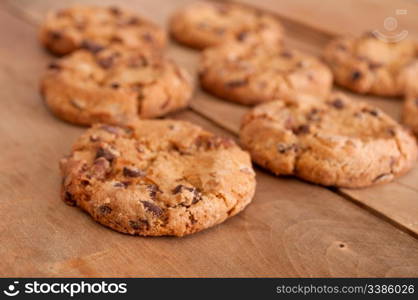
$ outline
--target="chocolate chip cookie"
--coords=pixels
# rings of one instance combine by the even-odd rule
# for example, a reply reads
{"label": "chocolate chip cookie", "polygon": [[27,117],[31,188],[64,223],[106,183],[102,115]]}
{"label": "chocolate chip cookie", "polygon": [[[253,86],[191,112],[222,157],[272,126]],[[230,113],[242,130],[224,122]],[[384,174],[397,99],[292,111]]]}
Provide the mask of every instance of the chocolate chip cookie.
{"label": "chocolate chip cookie", "polygon": [[283,34],[283,30],[279,21],[274,17],[266,13],[263,13],[241,5],[226,2],[202,1],[190,5],[176,12],[171,19],[170,24],[170,31],[173,38],[182,44],[198,49],[202,49],[207,47],[221,44],[228,40],[249,41],[257,41],[261,43],[270,43],[274,44],[281,43]]}
{"label": "chocolate chip cookie", "polygon": [[163,49],[166,39],[165,33],[161,28],[149,21],[137,15],[122,9],[115,7],[106,7],[84,6],[80,5],[54,12],[50,12],[47,16],[41,27],[39,38],[43,45],[52,52],[58,55],[64,55],[80,48],[98,49],[113,44],[123,45],[124,47],[140,49],[147,48],[151,48],[155,50]]}
{"label": "chocolate chip cookie", "polygon": [[240,139],[243,146],[250,151],[252,158],[256,163],[278,175],[294,175],[308,181],[322,185],[353,188],[359,188],[390,181],[411,169],[417,158],[417,147],[414,137],[406,130],[379,109],[358,101],[352,101],[342,94],[334,93],[325,102],[275,101],[258,106],[251,111],[243,118],[240,134]]}
{"label": "chocolate chip cookie", "polygon": [[192,93],[192,82],[188,73],[172,61],[154,53],[148,54],[142,51],[130,50],[120,47],[112,46],[99,51],[87,50],[78,50],[71,54],[52,63],[41,80],[41,92],[47,105],[55,115],[65,120],[76,124],[87,125],[99,122],[117,124],[128,122],[138,117],[145,118],[158,117],[187,106]]}
{"label": "chocolate chip cookie", "polygon": [[324,51],[324,58],[332,69],[335,79],[338,84],[355,92],[363,94],[369,94],[383,96],[397,96],[404,95],[411,86],[418,86],[416,79],[416,75],[418,72],[418,65],[417,61],[418,57],[417,44],[410,40],[404,40],[390,43],[381,39],[377,38],[374,34],[369,32],[358,38],[348,37],[340,37],[330,42],[326,47]]}
{"label": "chocolate chip cookie", "polygon": [[278,47],[272,47],[267,45],[242,43],[234,42],[207,49],[203,52],[199,68],[199,77],[202,88],[213,95],[232,101],[248,105],[252,105],[281,98],[295,98],[301,94],[322,98],[329,94],[332,84],[332,75],[327,66],[314,57],[294,50],[289,50]]}
{"label": "chocolate chip cookie", "polygon": [[248,153],[244,152],[230,139],[213,135],[199,127],[183,121],[163,120],[141,120],[124,127],[117,127],[106,125],[95,125],[84,133],[75,143],[71,155],[61,160],[60,164],[63,177],[62,197],[66,203],[80,208],[92,216],[94,220],[117,231],[134,235],[153,236],[169,235],[182,236],[205,229],[220,223],[243,210],[250,202],[254,194],[255,186],[255,175]]}
{"label": "chocolate chip cookie", "polygon": [[406,98],[406,99],[404,103],[403,110],[403,123],[409,127],[414,133],[418,138],[418,96],[410,95]]}

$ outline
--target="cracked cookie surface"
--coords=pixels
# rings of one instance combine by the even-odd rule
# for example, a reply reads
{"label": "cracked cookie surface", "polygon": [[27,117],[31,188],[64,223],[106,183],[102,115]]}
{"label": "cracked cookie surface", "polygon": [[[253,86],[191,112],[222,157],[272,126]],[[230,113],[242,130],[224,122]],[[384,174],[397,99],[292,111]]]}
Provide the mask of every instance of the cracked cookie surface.
{"label": "cracked cookie surface", "polygon": [[418,88],[416,78],[418,75],[418,44],[410,40],[404,40],[394,43],[385,42],[375,37],[373,33],[366,33],[362,36],[357,38],[349,37],[340,37],[330,42],[326,47],[324,51],[324,57],[333,72],[335,80],[339,85],[361,94],[369,94],[383,96],[398,96],[405,95],[410,88]]}
{"label": "cracked cookie surface", "polygon": [[99,51],[79,50],[52,63],[41,80],[41,92],[47,105],[54,114],[63,119],[70,122],[83,125],[88,125],[99,122],[114,124],[121,124],[132,120],[138,117],[145,118],[158,117],[187,106],[192,94],[193,84],[188,73],[172,61],[158,54],[142,52],[112,46]]}
{"label": "cracked cookie surface", "polygon": [[203,51],[199,67],[199,78],[202,88],[218,97],[243,104],[252,105],[279,99],[294,99],[302,94],[323,98],[329,94],[332,84],[332,75],[327,66],[314,57],[297,51],[257,44],[246,44],[235,42],[212,48]]}
{"label": "cracked cookie surface", "polygon": [[216,136],[188,122],[168,120],[146,120],[134,122],[125,128],[98,124],[85,132],[74,144],[71,155],[61,160],[60,165],[63,177],[62,197],[66,203],[79,207],[89,213],[96,221],[117,231],[135,235],[152,236],[168,235],[181,236],[193,233],[215,225],[240,212],[250,203],[255,191],[255,174],[252,167],[249,154],[240,149],[231,139]]}
{"label": "cracked cookie surface", "polygon": [[267,43],[278,44],[282,42],[283,30],[281,24],[276,18],[268,14],[259,12],[247,7],[237,4],[206,1],[202,1],[190,5],[180,10],[174,14],[170,21],[170,30],[171,34],[178,42],[194,48],[201,49],[212,46],[218,45],[230,40],[249,41],[257,41],[261,43]]}
{"label": "cracked cookie surface", "polygon": [[244,148],[250,151],[253,161],[277,175],[294,175],[308,181],[327,186],[357,188],[390,181],[409,170],[415,164],[417,156],[417,148],[416,141],[410,133],[380,110],[361,102],[355,102],[338,93],[334,93],[324,102],[313,102],[309,103],[285,101],[276,101],[260,105],[248,113],[243,119],[240,132],[240,140]]}
{"label": "cracked cookie surface", "polygon": [[58,55],[62,55],[70,53],[80,48],[89,48],[93,47],[97,48],[106,47],[111,44],[121,45],[125,47],[139,49],[148,48],[159,51],[164,47],[166,40],[165,32],[161,28],[149,21],[126,10],[114,7],[83,6],[80,5],[69,8],[60,10],[56,12],[50,12],[41,26],[39,37],[42,44],[52,52]]}

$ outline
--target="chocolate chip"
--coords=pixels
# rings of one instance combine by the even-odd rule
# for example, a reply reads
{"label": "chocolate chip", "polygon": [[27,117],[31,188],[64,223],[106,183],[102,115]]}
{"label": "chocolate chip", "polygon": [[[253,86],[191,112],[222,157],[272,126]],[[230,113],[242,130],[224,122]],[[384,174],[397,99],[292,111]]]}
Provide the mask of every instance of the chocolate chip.
{"label": "chocolate chip", "polygon": [[113,84],[112,82],[110,86],[112,87],[110,88],[117,89],[120,87],[120,84],[116,82],[113,82]]}
{"label": "chocolate chip", "polygon": [[362,110],[363,113],[367,113],[371,115],[376,117],[379,114],[377,110],[374,109],[364,108]]}
{"label": "chocolate chip", "polygon": [[281,52],[280,55],[281,56],[287,58],[292,58],[293,56],[293,54],[289,51],[285,50]]}
{"label": "chocolate chip", "polygon": [[96,159],[102,157],[108,161],[111,162],[114,160],[115,156],[115,155],[108,150],[104,148],[100,147],[102,148],[99,148],[96,154]]}
{"label": "chocolate chip", "polygon": [[243,41],[247,38],[248,34],[249,33],[245,31],[241,31],[237,36],[237,40],[239,41]]}
{"label": "chocolate chip", "polygon": [[129,181],[123,181],[121,182],[116,182],[112,185],[115,187],[126,188],[131,184]]}
{"label": "chocolate chip", "polygon": [[415,100],[415,105],[418,106],[418,98],[416,99]]}
{"label": "chocolate chip", "polygon": [[201,199],[202,201],[202,195],[198,189],[194,189],[193,192],[194,195],[193,196],[192,204],[194,204],[200,201]]}
{"label": "chocolate chip", "polygon": [[99,208],[99,212],[103,215],[106,215],[111,213],[112,211],[112,210],[109,206],[105,205],[101,205]]}
{"label": "chocolate chip", "polygon": [[86,186],[90,184],[90,181],[88,180],[81,180],[80,183],[84,186]]}
{"label": "chocolate chip", "polygon": [[370,62],[368,65],[370,69],[374,70],[375,69],[380,68],[384,65],[380,63],[378,63]]}
{"label": "chocolate chip", "polygon": [[110,9],[109,10],[112,14],[116,15],[120,15],[122,13],[120,9],[118,7],[112,6],[108,8]]}
{"label": "chocolate chip", "polygon": [[202,149],[207,150],[215,149],[220,147],[229,148],[235,145],[234,141],[231,139],[226,137],[212,136],[199,136],[195,139],[194,143],[198,149]]}
{"label": "chocolate chip", "polygon": [[91,169],[93,176],[99,179],[104,179],[108,173],[110,169],[110,161],[103,157],[100,157],[95,160]]}
{"label": "chocolate chip", "polygon": [[321,118],[319,114],[320,110],[316,108],[313,108],[306,116],[307,120],[310,121],[320,121],[321,119]]}
{"label": "chocolate chip", "polygon": [[182,192],[183,189],[187,190],[191,192],[195,191],[193,187],[188,187],[181,184],[179,185],[177,185],[172,191],[173,194],[177,194],[181,192]]}
{"label": "chocolate chip", "polygon": [[107,57],[98,59],[97,62],[102,68],[107,69],[111,68],[113,66],[114,62],[114,58],[113,56],[109,56]]}
{"label": "chocolate chip", "polygon": [[132,229],[137,230],[147,229],[149,228],[149,224],[147,220],[139,220],[135,221],[131,220],[129,221],[129,225]]}
{"label": "chocolate chip", "polygon": [[128,25],[137,25],[141,23],[140,19],[137,17],[131,17],[127,22]]}
{"label": "chocolate chip", "polygon": [[163,193],[162,192],[156,184],[150,184],[146,186],[148,187],[147,188],[149,192],[150,197],[152,198],[150,199],[156,199],[157,192]]}
{"label": "chocolate chip", "polygon": [[361,78],[362,77],[362,73],[359,71],[354,71],[351,75],[352,80],[355,81]]}
{"label": "chocolate chip", "polygon": [[113,126],[107,125],[103,125],[99,127],[100,129],[108,132],[114,134],[119,134],[120,132],[120,128]]}
{"label": "chocolate chip", "polygon": [[297,127],[292,129],[293,133],[297,135],[304,134],[308,134],[310,131],[310,129],[308,125],[301,125]]}
{"label": "chocolate chip", "polygon": [[243,86],[247,84],[248,82],[248,80],[246,79],[236,79],[238,80],[233,80],[226,83],[226,86],[230,88],[234,88]]}
{"label": "chocolate chip", "polygon": [[158,206],[151,202],[147,201],[141,201],[141,202],[144,206],[145,209],[149,211],[157,217],[159,217],[163,214],[163,210]]}
{"label": "chocolate chip", "polygon": [[75,206],[76,204],[76,202],[72,195],[72,194],[67,191],[64,194],[64,201],[69,205]]}
{"label": "chocolate chip", "polygon": [[49,34],[51,38],[51,39],[56,40],[58,40],[62,38],[62,33],[58,31],[50,31]]}
{"label": "chocolate chip", "polygon": [[61,69],[61,67],[57,62],[53,62],[48,65],[48,69],[59,70]]}
{"label": "chocolate chip", "polygon": [[343,109],[345,105],[344,106],[344,102],[340,99],[338,98],[336,99],[330,103],[333,107],[339,110]]}
{"label": "chocolate chip", "polygon": [[124,167],[123,170],[123,175],[127,177],[141,177],[145,176],[146,173],[143,171],[139,169],[130,167]]}
{"label": "chocolate chip", "polygon": [[282,154],[284,154],[293,150],[297,151],[297,145],[295,144],[289,144],[291,145],[285,144],[278,144],[277,147],[278,152]]}
{"label": "chocolate chip", "polygon": [[105,48],[99,44],[96,43],[89,40],[83,40],[81,43],[80,47],[89,51],[95,54],[103,50]]}
{"label": "chocolate chip", "polygon": [[396,136],[396,132],[395,128],[391,128],[393,127],[389,128],[388,127],[387,131],[390,136]]}
{"label": "chocolate chip", "polygon": [[131,57],[128,61],[128,67],[133,68],[135,68],[144,67],[148,65],[148,63],[147,59],[143,56],[139,56],[137,57]]}

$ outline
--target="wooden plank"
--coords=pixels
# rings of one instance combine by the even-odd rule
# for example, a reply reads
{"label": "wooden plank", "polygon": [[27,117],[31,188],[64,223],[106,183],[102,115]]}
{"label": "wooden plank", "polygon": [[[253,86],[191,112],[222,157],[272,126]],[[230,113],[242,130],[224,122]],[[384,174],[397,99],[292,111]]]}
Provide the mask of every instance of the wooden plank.
{"label": "wooden plank", "polygon": [[[388,0],[341,0],[337,1],[329,0],[316,1],[308,0],[265,0],[261,1],[253,0],[238,0],[238,1],[256,6],[270,11],[274,11],[284,18],[301,23],[318,31],[326,32],[330,34],[349,34],[358,35],[367,30],[378,30],[386,34],[394,34],[399,33],[403,30],[408,30],[410,37],[417,39],[418,38],[417,16],[418,2],[414,0],[400,0],[396,1]],[[395,30],[391,31],[385,30],[384,21],[389,17],[394,17],[397,22],[397,26]],[[398,9],[403,11],[397,14]]]}
{"label": "wooden plank", "polygon": [[[0,211],[6,212],[0,220],[0,276],[270,276],[418,276],[418,241],[327,189],[289,178],[277,178],[261,171],[257,171],[258,189],[253,203],[241,214],[222,225],[185,238],[139,238],[116,233],[93,222],[89,216],[63,204],[58,197],[60,181],[57,165],[58,159],[68,152],[71,144],[84,129],[57,120],[44,108],[37,89],[39,76],[50,57],[38,46],[35,29],[0,10],[0,32],[2,39],[0,50],[0,96],[2,100],[0,112],[0,147],[2,151],[0,181]],[[173,116],[192,121],[208,129],[223,134],[228,134],[190,111]],[[158,14],[163,0],[154,0],[154,13]],[[185,57],[175,56],[178,61],[191,61]],[[197,93],[195,102],[204,95]],[[30,1],[31,5],[38,1]]]}

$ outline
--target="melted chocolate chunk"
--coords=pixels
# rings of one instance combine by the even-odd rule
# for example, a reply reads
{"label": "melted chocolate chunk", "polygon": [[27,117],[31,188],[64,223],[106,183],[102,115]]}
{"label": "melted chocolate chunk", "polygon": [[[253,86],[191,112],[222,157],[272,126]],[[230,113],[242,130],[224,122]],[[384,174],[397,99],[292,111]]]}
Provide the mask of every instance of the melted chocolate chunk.
{"label": "melted chocolate chunk", "polygon": [[292,129],[293,133],[297,135],[307,134],[310,133],[310,129],[308,125],[301,125],[297,127]]}
{"label": "melted chocolate chunk", "polygon": [[102,148],[99,148],[96,154],[96,159],[100,158],[102,157],[110,162],[114,161],[115,155],[108,150],[104,148],[100,147]]}
{"label": "melted chocolate chunk", "polygon": [[248,34],[248,32],[244,31],[240,32],[237,36],[237,40],[239,41],[243,41],[247,38]]}
{"label": "melted chocolate chunk", "polygon": [[107,57],[101,58],[97,60],[98,65],[104,69],[108,69],[112,67],[114,63],[114,58],[113,56],[109,56]]}
{"label": "melted chocolate chunk", "polygon": [[339,110],[343,109],[345,105],[344,106],[344,102],[340,99],[338,98],[336,99],[330,103],[333,107]]}
{"label": "melted chocolate chunk", "polygon": [[143,171],[139,169],[130,167],[124,167],[123,170],[123,175],[127,177],[141,177],[145,176],[146,173]]}
{"label": "melted chocolate chunk", "polygon": [[60,70],[61,68],[61,67],[57,62],[53,62],[48,65],[48,69],[55,70]]}
{"label": "melted chocolate chunk", "polygon": [[99,210],[100,214],[105,215],[109,214],[113,211],[112,210],[109,206],[105,205],[103,205],[99,207]]}
{"label": "melted chocolate chunk", "polygon": [[226,86],[230,88],[234,88],[243,86],[247,85],[248,81],[247,79],[236,79],[238,80],[233,80],[226,83]]}
{"label": "melted chocolate chunk", "polygon": [[143,220],[139,219],[141,220],[131,220],[129,221],[129,225],[132,229],[137,230],[142,230],[147,229],[149,228],[149,224],[147,220]]}
{"label": "melted chocolate chunk", "polygon": [[99,44],[96,43],[89,40],[83,40],[81,43],[81,48],[85,49],[95,54],[103,50],[105,48]]}
{"label": "melted chocolate chunk", "polygon": [[151,202],[147,201],[141,201],[141,202],[144,206],[144,208],[156,216],[156,217],[160,217],[164,212],[160,207]]}
{"label": "melted chocolate chunk", "polygon": [[357,81],[358,80],[362,77],[362,73],[359,71],[354,71],[353,73],[352,71],[351,77],[353,81]]}

